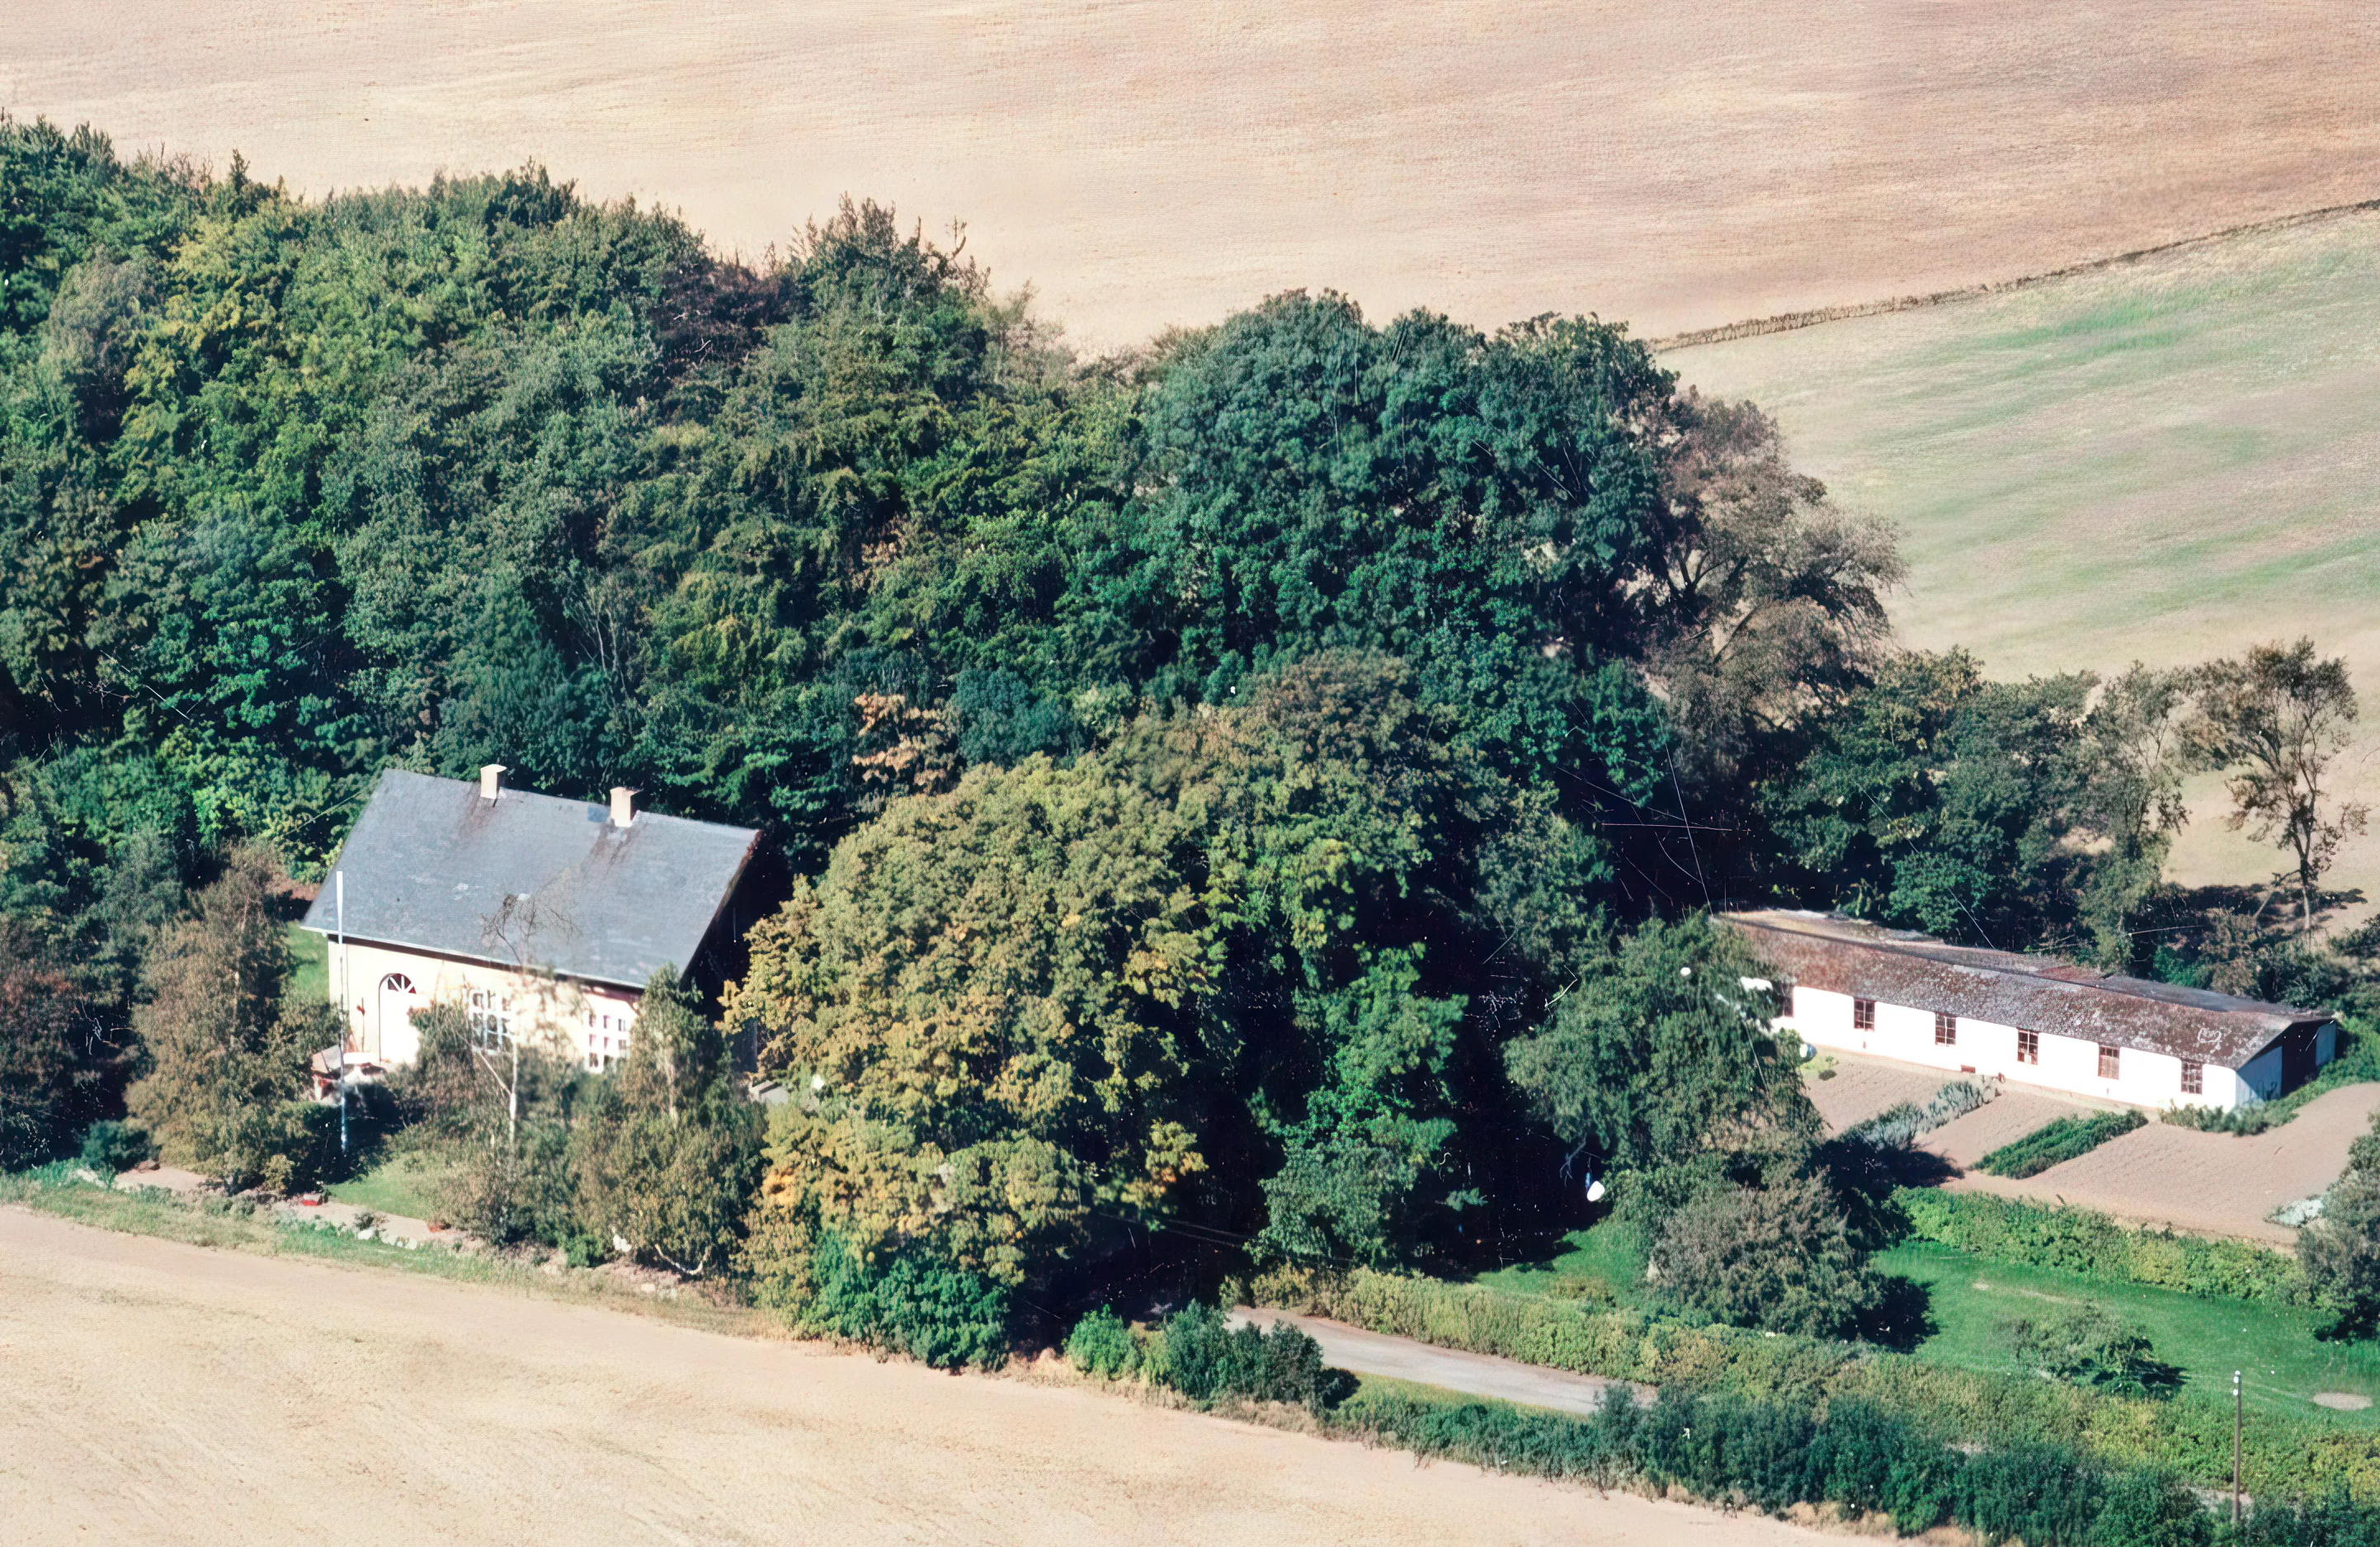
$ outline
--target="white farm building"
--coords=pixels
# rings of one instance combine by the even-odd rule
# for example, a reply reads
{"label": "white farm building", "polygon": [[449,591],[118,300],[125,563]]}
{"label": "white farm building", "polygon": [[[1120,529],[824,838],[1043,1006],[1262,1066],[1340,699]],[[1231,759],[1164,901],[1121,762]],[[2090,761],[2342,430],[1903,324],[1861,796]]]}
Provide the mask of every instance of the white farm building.
{"label": "white farm building", "polygon": [[2304,1083],[2337,1054],[2338,1027],[2324,1014],[2155,981],[2107,974],[2046,956],[1951,945],[1925,936],[1830,915],[1760,909],[1722,915],[1791,985],[1789,1010],[1778,1028],[1820,1048],[1863,1053],[1954,1073],[1970,1073],[2153,1108],[2195,1104],[2228,1110],[2272,1099]]}
{"label": "white farm building", "polygon": [[531,1035],[600,1070],[626,1058],[641,989],[663,967],[715,991],[724,959],[748,922],[736,896],[758,846],[758,832],[639,810],[633,790],[614,789],[608,806],[508,788],[502,765],[487,765],[476,785],[393,769],[382,774],[302,925],[328,940],[329,996],[346,1007],[347,1055],[381,1066],[413,1062],[419,1050],[413,1013],[444,1000],[464,1006],[474,1038],[488,1046]]}

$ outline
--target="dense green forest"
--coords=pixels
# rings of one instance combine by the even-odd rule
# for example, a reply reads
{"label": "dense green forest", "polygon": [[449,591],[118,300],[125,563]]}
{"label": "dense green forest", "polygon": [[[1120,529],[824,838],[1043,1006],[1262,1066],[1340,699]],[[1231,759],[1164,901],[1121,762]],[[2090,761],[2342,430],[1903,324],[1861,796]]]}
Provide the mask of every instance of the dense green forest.
{"label": "dense green forest", "polygon": [[[1789,1207],[1832,1305],[1868,1305],[1857,1230],[1814,1203],[1815,1123],[1757,1013],[1720,993],[1752,968],[1695,916],[1728,904],[1789,901],[2258,992],[2350,993],[2358,959],[2290,941],[2271,908],[2186,909],[2161,877],[2189,768],[2231,769],[2240,810],[2291,850],[2307,924],[2330,848],[2361,814],[2323,804],[2318,744],[2354,702],[2306,646],[2204,672],[1996,682],[1970,656],[1899,651],[1884,606],[1900,570],[1889,532],[1836,507],[1755,407],[1699,397],[1616,323],[1545,316],[1488,334],[1424,311],[1376,323],[1341,296],[1289,294],[1121,354],[1087,359],[965,255],[851,203],[759,268],[721,259],[667,213],[586,201],[540,170],[304,201],[247,175],[117,157],[103,136],[0,120],[0,1008],[11,1019],[2,1153],[19,1163],[126,1110],[172,1127],[176,1027],[217,1026],[251,1093],[306,1040],[266,1003],[285,965],[257,924],[280,876],[314,879],[383,767],[464,775],[486,761],[560,795],[636,785],[656,809],[764,826],[798,881],[722,1012],[801,1097],[771,1125],[758,1210],[654,1228],[830,1325],[860,1333],[929,1301],[993,1317],[1157,1226],[1262,1259],[1454,1265],[1493,1258],[1575,1219],[1579,1164],[1635,1169],[1706,1245]],[[703,1086],[704,1133],[643,1073],[618,1090],[554,1097],[508,1127],[487,1218],[556,1240],[634,1216],[632,1151],[751,1189],[757,1130]],[[1577,1067],[1675,1071],[1679,1047],[1745,1059],[1720,1078],[1647,1083],[1632,1111],[1573,1098]],[[220,1118],[201,1150],[249,1179],[304,1171],[301,1139]],[[459,1053],[405,1097],[428,1130],[476,1136]],[[2280,701],[2317,759],[2310,794],[2255,729]],[[713,1069],[715,1029],[679,1005],[670,1044]],[[257,993],[201,994],[214,959]]]}

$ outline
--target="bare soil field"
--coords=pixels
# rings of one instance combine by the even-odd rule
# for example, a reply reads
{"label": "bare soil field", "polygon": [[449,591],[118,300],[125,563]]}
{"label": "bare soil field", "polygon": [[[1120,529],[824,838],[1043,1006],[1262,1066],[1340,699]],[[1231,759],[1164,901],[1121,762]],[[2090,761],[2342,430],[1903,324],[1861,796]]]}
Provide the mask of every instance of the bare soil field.
{"label": "bare soil field", "polygon": [[[1901,1102],[1924,1103],[1950,1078],[1940,1071],[1828,1050],[1819,1062],[1804,1068],[1803,1084],[1828,1129],[1838,1133]],[[1820,1070],[1832,1070],[1832,1078],[1817,1078]]]}
{"label": "bare soil field", "polygon": [[[1920,1141],[1920,1146],[1962,1170],[1972,1169],[1992,1151],[2058,1118],[2098,1110],[2106,1110],[2113,1103],[2088,1103],[2057,1094],[2004,1083],[1997,1099],[1937,1129]],[[2344,1148],[2339,1158],[2343,1168]]]}
{"label": "bare soil field", "polygon": [[1012,1379],[953,1377],[799,1344],[743,1340],[492,1289],[202,1249],[0,1209],[0,1517],[11,1544],[106,1541],[204,1544],[712,1542],[1712,1543],[1733,1547],[1828,1540],[1779,1522],[1596,1492],[1149,1406],[1087,1389]]}
{"label": "bare soil field", "polygon": [[2156,1121],[2030,1178],[2016,1181],[1974,1172],[1946,1185],[1958,1189],[2088,1208],[2133,1222],[2289,1247],[2298,1233],[2265,1218],[2279,1205],[2322,1193],[2340,1175],[2350,1142],[2369,1130],[2373,1114],[2380,1105],[2380,1084],[2358,1084],[2333,1090],[2307,1104],[2293,1120],[2259,1135],[2244,1137],[2202,1132]]}
{"label": "bare soil field", "polygon": [[1653,7],[1622,0],[1398,0],[1365,6],[1148,0],[1094,6],[983,0],[919,6],[847,0],[765,7],[600,0],[376,6],[268,0],[94,0],[0,8],[0,105],[224,164],[237,148],[259,174],[310,193],[542,161],[591,193],[672,203],[723,246],[758,253],[850,192],[892,201],[935,230],[962,218],[1002,284],[1031,283],[1081,341],[1115,347],[1172,323],[1203,323],[1284,286],[1337,286],[1378,314],[1425,303],[1489,325],[1549,311],[1594,311],[1655,335],[2003,278],[2380,193],[2380,13],[2353,0],[2111,0],[2104,5],[1865,0],[1788,7],[1696,0]]}
{"label": "bare soil field", "polygon": [[[2380,213],[2357,213],[2228,240],[2018,291],[1669,352],[1664,362],[1708,392],[1754,398],[1779,414],[1797,464],[1827,481],[1840,502],[1898,526],[1912,573],[1892,609],[1901,639],[1917,647],[1973,649],[1996,676],[2187,664],[2305,633],[2349,661],[2373,727],[2345,753],[2334,782],[2344,797],[2380,804]],[[2177,848],[2172,871],[2184,883],[2260,883],[2281,865],[2277,852],[2224,829],[2222,792],[2211,775],[2193,786],[2195,817]],[[2380,829],[2344,849],[2334,879],[2380,896]]]}

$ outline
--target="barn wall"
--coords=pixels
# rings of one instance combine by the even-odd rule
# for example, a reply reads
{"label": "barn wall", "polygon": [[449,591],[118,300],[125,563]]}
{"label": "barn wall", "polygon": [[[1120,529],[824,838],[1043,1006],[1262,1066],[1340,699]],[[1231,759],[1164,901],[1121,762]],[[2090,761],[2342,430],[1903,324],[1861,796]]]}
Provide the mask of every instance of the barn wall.
{"label": "barn wall", "polygon": [[[2154,1108],[2188,1104],[2228,1109],[2240,1103],[2240,1087],[2231,1071],[2211,1064],[2204,1067],[2203,1093],[2186,1096],[2181,1090],[2181,1059],[2130,1047],[2120,1051],[2119,1078],[2105,1079],[2097,1074],[2097,1043],[2043,1031],[2038,1064],[2018,1063],[2016,1028],[1966,1018],[1958,1021],[1954,1045],[1937,1044],[1932,1009],[1877,1003],[1874,1030],[1854,1029],[1852,997],[1847,994],[1797,985],[1792,992],[1791,1023],[1779,1022],[1815,1046],[1864,1053],[1953,1073],[1964,1071],[2033,1086]],[[2273,1054],[2272,1080],[2277,1085],[2279,1063]]]}

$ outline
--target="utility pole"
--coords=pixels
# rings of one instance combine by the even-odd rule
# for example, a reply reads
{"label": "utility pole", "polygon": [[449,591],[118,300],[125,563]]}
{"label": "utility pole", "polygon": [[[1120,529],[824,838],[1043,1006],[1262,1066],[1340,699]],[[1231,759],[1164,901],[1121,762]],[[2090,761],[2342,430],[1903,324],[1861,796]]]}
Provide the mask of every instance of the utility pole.
{"label": "utility pole", "polygon": [[2231,1505],[2231,1524],[2235,1530],[2240,1525],[2241,1477],[2241,1371],[2235,1370],[2233,1381],[2235,1400],[2234,1451],[2234,1475]]}
{"label": "utility pole", "polygon": [[340,993],[338,1084],[341,1153],[344,1160],[348,1152],[348,1115],[346,1072],[347,1030],[353,1014],[348,968],[348,955],[344,928],[344,872],[339,871],[334,874],[335,924],[339,947],[339,988]]}

